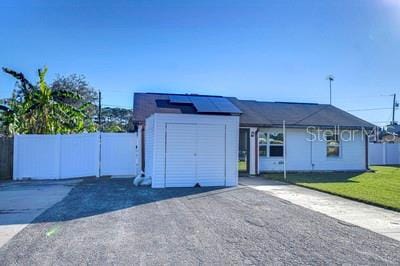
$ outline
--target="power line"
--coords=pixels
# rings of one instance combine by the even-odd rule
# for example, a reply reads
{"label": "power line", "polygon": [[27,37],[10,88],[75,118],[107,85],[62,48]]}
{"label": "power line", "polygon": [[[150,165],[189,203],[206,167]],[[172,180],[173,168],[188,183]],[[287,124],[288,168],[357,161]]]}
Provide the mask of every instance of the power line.
{"label": "power line", "polygon": [[381,110],[392,110],[392,108],[383,107],[381,108],[372,108],[358,109],[346,110],[349,112],[366,111],[370,111]]}
{"label": "power line", "polygon": [[104,90],[103,93],[105,92],[108,93],[110,92],[115,93],[121,93],[132,94],[133,96],[133,92],[129,91],[115,90]]}
{"label": "power line", "polygon": [[132,109],[132,107],[130,106],[117,105],[109,104],[103,104],[104,107],[114,107],[119,108]]}
{"label": "power line", "polygon": [[372,123],[390,123],[390,120],[386,120],[388,121],[372,121]]}

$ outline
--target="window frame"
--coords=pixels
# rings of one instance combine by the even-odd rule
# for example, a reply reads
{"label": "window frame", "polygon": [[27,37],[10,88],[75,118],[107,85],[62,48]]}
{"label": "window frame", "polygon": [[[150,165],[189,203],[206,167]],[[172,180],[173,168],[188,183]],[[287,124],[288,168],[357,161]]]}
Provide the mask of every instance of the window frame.
{"label": "window frame", "polygon": [[[326,151],[326,158],[330,159],[334,159],[341,158],[342,156],[342,147],[340,139],[339,134],[333,134],[331,135],[325,135]],[[338,154],[336,155],[329,155],[328,151],[329,147],[336,147],[338,150]],[[333,141],[337,143],[336,145],[328,144]],[[331,138],[333,139],[330,139]]]}
{"label": "window frame", "polygon": [[[280,159],[284,157],[284,139],[285,137],[282,130],[278,131],[262,131],[258,133],[266,136],[266,143],[262,143],[261,145],[260,141],[261,137],[259,135],[258,137],[259,141],[258,142],[258,151],[259,157],[265,158]],[[270,138],[270,135],[279,135],[277,134],[282,134],[282,144],[275,144],[277,143],[271,144]],[[270,151],[270,147],[282,147],[282,155],[280,156],[271,156]],[[266,155],[261,155],[261,147],[265,147],[266,151]]]}

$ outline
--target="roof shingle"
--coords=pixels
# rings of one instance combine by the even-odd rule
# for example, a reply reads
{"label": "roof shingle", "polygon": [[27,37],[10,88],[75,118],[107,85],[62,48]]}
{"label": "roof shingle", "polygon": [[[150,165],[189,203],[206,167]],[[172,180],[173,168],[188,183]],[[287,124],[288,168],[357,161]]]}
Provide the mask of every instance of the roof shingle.
{"label": "roof shingle", "polygon": [[[334,106],[326,104],[295,103],[275,102],[262,102],[258,101],[242,100],[232,97],[228,97],[229,100],[242,111],[240,118],[240,126],[247,126],[268,127],[277,126],[281,126],[284,119],[287,127],[304,127],[311,126],[328,127],[339,126],[345,128],[373,128],[374,125],[342,110]],[[197,114],[196,109],[190,105],[178,105],[169,103],[169,94],[139,93],[135,93],[134,98],[134,123],[142,123],[148,117],[154,113],[182,113]]]}

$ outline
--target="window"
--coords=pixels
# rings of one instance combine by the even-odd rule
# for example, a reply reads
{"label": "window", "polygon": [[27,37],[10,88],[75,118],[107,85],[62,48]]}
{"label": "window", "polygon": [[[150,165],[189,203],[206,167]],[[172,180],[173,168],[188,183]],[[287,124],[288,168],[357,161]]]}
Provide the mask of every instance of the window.
{"label": "window", "polygon": [[337,135],[328,135],[326,136],[327,148],[327,157],[339,157],[340,153],[340,149],[339,136]]}
{"label": "window", "polygon": [[283,157],[283,133],[269,133],[269,157]]}
{"label": "window", "polygon": [[283,133],[260,133],[259,138],[259,156],[266,157],[283,157]]}
{"label": "window", "polygon": [[267,155],[267,133],[260,133],[259,136],[259,156],[266,157]]}

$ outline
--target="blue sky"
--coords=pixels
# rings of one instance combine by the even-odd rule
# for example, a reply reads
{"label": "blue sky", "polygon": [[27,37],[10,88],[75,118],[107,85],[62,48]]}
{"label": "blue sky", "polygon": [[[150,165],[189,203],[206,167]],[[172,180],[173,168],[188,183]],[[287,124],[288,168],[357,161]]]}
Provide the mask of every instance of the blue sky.
{"label": "blue sky", "polygon": [[[329,102],[329,91],[326,76],[331,73],[335,76],[333,103],[344,110],[391,108],[391,97],[387,95],[400,91],[400,1],[394,0],[256,1],[82,1],[15,1],[1,0],[0,5],[0,65],[10,67],[23,72],[32,80],[36,79],[36,69],[45,65],[49,67],[49,81],[59,74],[83,73],[92,86],[102,90],[105,105],[132,107],[133,92],[166,92],[211,94],[233,96],[244,99],[279,101]],[[380,126],[390,121],[391,109],[356,111],[351,112]],[[8,97],[15,84],[13,79],[0,72],[0,97]]]}

